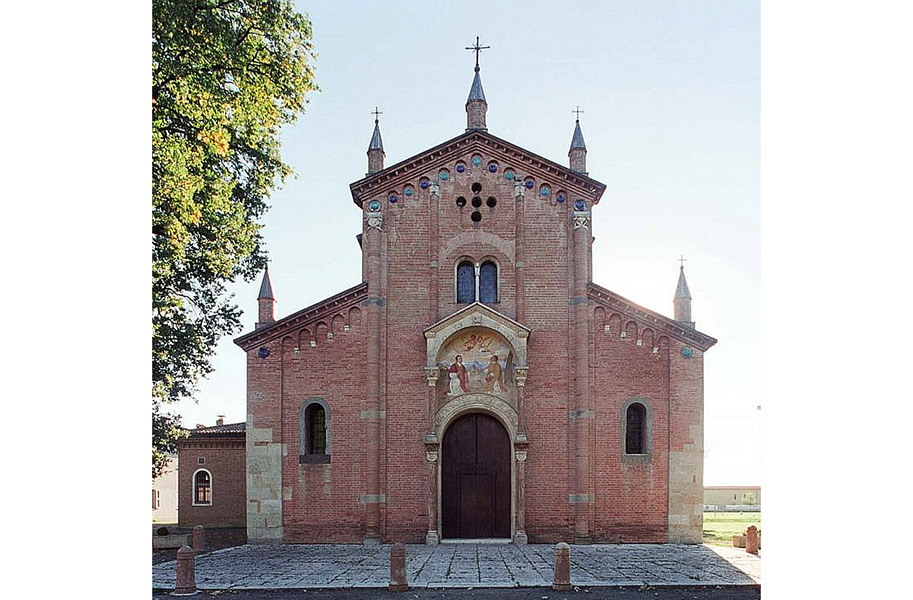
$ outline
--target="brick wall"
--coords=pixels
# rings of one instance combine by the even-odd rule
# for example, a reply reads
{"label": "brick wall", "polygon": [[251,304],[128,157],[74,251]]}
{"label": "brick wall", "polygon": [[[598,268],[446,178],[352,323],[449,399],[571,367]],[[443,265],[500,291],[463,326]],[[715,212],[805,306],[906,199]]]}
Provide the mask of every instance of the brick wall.
{"label": "brick wall", "polygon": [[[178,509],[179,527],[191,528],[197,525],[208,527],[243,527],[246,521],[245,500],[246,491],[245,478],[245,450],[244,433],[231,436],[202,439],[187,438],[179,444]],[[193,476],[200,469],[205,469],[211,474],[212,492],[212,504],[208,506],[193,505],[194,491]]]}

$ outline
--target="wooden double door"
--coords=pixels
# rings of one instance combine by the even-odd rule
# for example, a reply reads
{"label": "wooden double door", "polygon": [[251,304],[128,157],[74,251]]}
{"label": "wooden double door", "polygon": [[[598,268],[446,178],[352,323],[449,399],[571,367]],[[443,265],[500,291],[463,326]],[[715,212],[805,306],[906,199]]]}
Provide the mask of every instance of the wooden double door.
{"label": "wooden double door", "polygon": [[511,451],[508,433],[498,420],[486,414],[473,413],[462,416],[452,423],[445,433],[441,450],[442,470],[442,538],[510,538],[511,478],[510,461]]}

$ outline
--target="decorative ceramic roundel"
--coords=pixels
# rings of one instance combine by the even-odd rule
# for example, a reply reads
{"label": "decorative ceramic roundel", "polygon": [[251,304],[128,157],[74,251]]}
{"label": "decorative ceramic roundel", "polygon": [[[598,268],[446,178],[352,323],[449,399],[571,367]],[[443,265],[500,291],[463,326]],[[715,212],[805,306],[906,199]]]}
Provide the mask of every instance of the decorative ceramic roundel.
{"label": "decorative ceramic roundel", "polygon": [[488,165],[488,170],[492,173],[493,173],[497,172],[498,168],[497,164],[492,163]]}
{"label": "decorative ceramic roundel", "polygon": [[689,347],[683,347],[681,353],[682,351],[682,356],[686,358],[691,358],[693,354],[693,350]]}
{"label": "decorative ceramic roundel", "polygon": [[457,164],[459,165],[456,165],[456,171],[459,173],[463,173],[465,170],[465,165],[461,164]]}
{"label": "decorative ceramic roundel", "polygon": [[370,200],[368,207],[370,211],[375,212],[379,211],[381,209],[381,205],[380,201],[376,200],[372,200],[371,202]]}
{"label": "decorative ceramic roundel", "polygon": [[391,193],[388,198],[390,203],[395,203],[398,201],[398,197],[397,194],[393,193]]}
{"label": "decorative ceramic roundel", "polygon": [[424,180],[420,182],[420,187],[423,189],[427,189],[429,185],[429,182],[426,180]]}
{"label": "decorative ceramic roundel", "polygon": [[581,199],[577,199],[574,204],[574,206],[575,210],[579,211],[583,211],[586,209],[586,205],[585,201]]}
{"label": "decorative ceramic roundel", "polygon": [[412,196],[414,192],[414,188],[410,185],[404,188],[404,192],[403,192],[405,196],[410,197]]}
{"label": "decorative ceramic roundel", "polygon": [[270,354],[270,350],[266,347],[262,347],[258,349],[258,354],[259,358],[263,359],[267,358]]}
{"label": "decorative ceramic roundel", "polygon": [[439,178],[441,181],[445,181],[449,179],[449,173],[445,170],[443,170],[439,172]]}
{"label": "decorative ceramic roundel", "polygon": [[533,180],[532,179],[525,181],[525,185],[528,189],[532,189],[534,186],[535,185]]}
{"label": "decorative ceramic roundel", "polygon": [[566,195],[563,193],[559,193],[557,196],[557,202],[562,203],[564,203],[566,200]]}
{"label": "decorative ceramic roundel", "polygon": [[540,189],[540,194],[543,196],[548,196],[550,193],[550,189],[548,185],[543,185]]}
{"label": "decorative ceramic roundel", "polygon": [[481,156],[475,155],[477,156],[473,156],[471,160],[473,165],[478,166],[482,163],[482,159]]}
{"label": "decorative ceramic roundel", "polygon": [[506,169],[504,173],[505,178],[508,180],[513,180],[515,176],[514,172],[510,169]]}

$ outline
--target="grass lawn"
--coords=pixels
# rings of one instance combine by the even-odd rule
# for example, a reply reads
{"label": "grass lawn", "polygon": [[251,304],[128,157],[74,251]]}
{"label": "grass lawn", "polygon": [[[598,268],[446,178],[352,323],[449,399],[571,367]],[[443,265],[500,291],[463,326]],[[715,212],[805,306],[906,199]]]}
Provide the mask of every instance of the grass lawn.
{"label": "grass lawn", "polygon": [[744,534],[748,526],[754,525],[761,531],[761,512],[703,512],[703,539],[704,543],[716,545],[732,546],[732,536]]}

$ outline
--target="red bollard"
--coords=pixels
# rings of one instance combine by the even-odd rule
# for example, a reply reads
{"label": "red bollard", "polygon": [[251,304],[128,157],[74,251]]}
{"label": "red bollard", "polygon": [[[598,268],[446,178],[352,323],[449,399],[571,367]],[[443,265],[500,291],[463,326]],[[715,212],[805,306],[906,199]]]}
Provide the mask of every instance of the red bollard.
{"label": "red bollard", "polygon": [[758,554],[759,549],[759,545],[758,534],[756,526],[748,526],[746,538],[746,552],[754,554]]}
{"label": "red bollard", "polygon": [[409,588],[406,577],[405,556],[405,546],[401,543],[394,543],[390,549],[390,580],[388,588],[390,592],[400,592],[407,591]]}
{"label": "red bollard", "polygon": [[191,595],[197,592],[195,581],[194,552],[189,546],[185,545],[177,551],[177,571],[174,595]]}
{"label": "red bollard", "polygon": [[570,578],[570,549],[568,544],[561,542],[555,546],[555,563],[553,589],[560,591],[568,591],[571,589]]}
{"label": "red bollard", "polygon": [[205,531],[203,526],[198,525],[193,528],[193,550],[197,555],[205,550]]}

